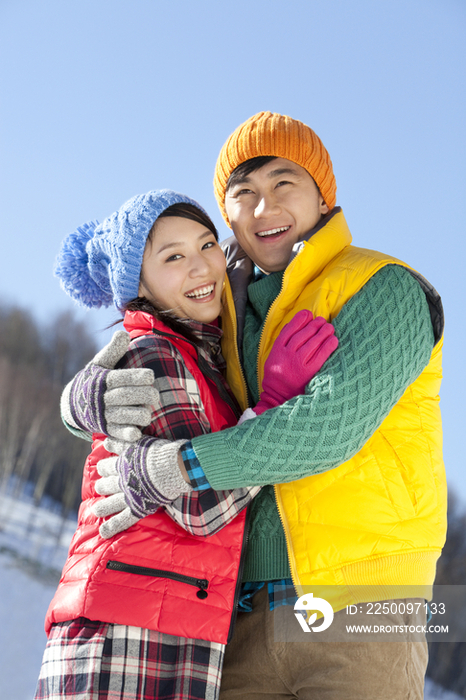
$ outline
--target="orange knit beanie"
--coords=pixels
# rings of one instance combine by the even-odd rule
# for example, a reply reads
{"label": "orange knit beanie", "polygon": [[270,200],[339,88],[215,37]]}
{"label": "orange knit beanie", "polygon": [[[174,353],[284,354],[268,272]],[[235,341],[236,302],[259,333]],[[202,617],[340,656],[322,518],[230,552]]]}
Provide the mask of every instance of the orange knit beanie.
{"label": "orange knit beanie", "polygon": [[270,112],[260,112],[250,118],[236,129],[226,142],[219,155],[216,166],[214,178],[214,190],[217,201],[225,221],[229,224],[224,205],[227,181],[236,167],[247,160],[259,156],[273,156],[285,158],[305,168],[316,183],[329,209],[333,209],[336,202],[336,183],[330,157],[319,137],[307,125],[290,117]]}

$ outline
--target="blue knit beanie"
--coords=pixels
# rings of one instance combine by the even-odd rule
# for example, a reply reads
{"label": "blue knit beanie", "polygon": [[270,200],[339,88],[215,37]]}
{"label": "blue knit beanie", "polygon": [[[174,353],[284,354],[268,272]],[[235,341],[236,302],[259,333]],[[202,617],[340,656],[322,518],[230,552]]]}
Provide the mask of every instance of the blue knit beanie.
{"label": "blue knit beanie", "polygon": [[128,302],[138,296],[139,283],[144,250],[151,227],[164,210],[176,203],[190,203],[206,214],[204,209],[196,202],[186,196],[170,190],[158,190],[135,196],[129,200],[117,211],[100,224],[96,221],[85,223],[63,241],[61,249],[56,261],[54,273],[60,280],[63,290],[81,305],[90,308],[108,307],[113,304],[120,309]]}

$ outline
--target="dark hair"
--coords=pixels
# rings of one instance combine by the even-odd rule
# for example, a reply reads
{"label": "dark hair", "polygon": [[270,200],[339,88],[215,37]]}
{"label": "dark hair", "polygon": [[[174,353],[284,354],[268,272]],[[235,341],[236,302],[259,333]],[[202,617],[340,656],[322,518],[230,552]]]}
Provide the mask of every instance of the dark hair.
{"label": "dark hair", "polygon": [[245,161],[236,167],[231,174],[227,182],[225,192],[227,192],[230,188],[235,186],[239,182],[240,182],[251,173],[261,168],[268,163],[277,158],[276,156],[258,156]]}
{"label": "dark hair", "polygon": [[172,205],[162,212],[154,223],[148,236],[148,240],[152,240],[154,230],[159,219],[171,217],[176,217],[185,218],[196,222],[204,226],[213,233],[213,234],[218,242],[218,233],[212,221],[208,215],[196,206],[189,203],[180,202]]}
{"label": "dark hair", "polygon": [[[260,169],[268,163],[277,158],[277,156],[258,156],[245,161],[236,167],[228,179],[225,191],[227,193],[229,189],[233,187],[238,183],[243,181],[243,179],[253,172]],[[320,189],[314,179],[312,178],[318,189],[321,195]]]}
{"label": "dark hair", "polygon": [[[176,333],[181,335],[194,344],[198,345],[199,341],[186,322],[169,312],[159,308],[151,301],[145,297],[138,296],[124,305],[123,310],[134,311],[142,311],[150,314],[163,323]],[[162,218],[177,217],[188,219],[205,226],[208,230],[212,232],[218,242],[218,233],[213,223],[207,214],[194,205],[187,203],[175,203],[162,212],[154,223],[149,233],[147,240],[152,242],[156,229],[157,222]]]}

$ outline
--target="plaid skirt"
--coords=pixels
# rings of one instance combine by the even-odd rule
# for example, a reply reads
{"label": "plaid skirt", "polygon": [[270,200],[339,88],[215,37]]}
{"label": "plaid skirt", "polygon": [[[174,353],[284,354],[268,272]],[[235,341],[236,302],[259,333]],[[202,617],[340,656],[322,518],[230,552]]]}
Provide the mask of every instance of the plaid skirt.
{"label": "plaid skirt", "polygon": [[218,698],[225,646],[221,644],[177,637],[142,628],[91,621],[85,618],[73,620],[53,625],[46,646],[35,696],[35,700],[165,700],[214,700]]}

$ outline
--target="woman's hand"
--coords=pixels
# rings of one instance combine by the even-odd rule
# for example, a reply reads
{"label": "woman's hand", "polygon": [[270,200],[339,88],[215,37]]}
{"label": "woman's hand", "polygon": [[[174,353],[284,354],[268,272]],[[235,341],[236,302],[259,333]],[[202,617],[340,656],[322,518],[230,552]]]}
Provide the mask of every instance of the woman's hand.
{"label": "woman's hand", "polygon": [[264,365],[264,378],[262,384],[262,391],[259,402],[253,410],[256,415],[281,404],[297,395],[304,393],[306,386],[338,346],[338,340],[335,336],[333,326],[320,316],[314,319],[311,312],[307,310],[301,310],[282,329],[276,340]]}
{"label": "woman's hand", "polygon": [[61,411],[66,422],[73,427],[85,432],[92,433],[98,432],[121,440],[136,441],[142,436],[140,428],[151,423],[152,407],[158,404],[158,393],[153,384],[154,380],[153,371],[147,368],[123,369],[114,370],[113,368],[129,349],[130,335],[124,331],[117,331],[112,339],[64,389],[61,400]]}
{"label": "woman's hand", "polygon": [[155,512],[161,507],[176,500],[181,494],[191,491],[192,487],[183,478],[178,465],[178,450],[187,441],[181,440],[172,442],[145,435],[137,442],[129,443],[107,438],[104,444],[107,450],[118,455],[101,460],[97,465],[97,470],[101,478],[96,481],[95,489],[98,494],[106,497],[97,501],[91,509],[96,517],[112,516],[100,525],[99,532],[103,538],[107,539],[128,528],[142,518]]}

